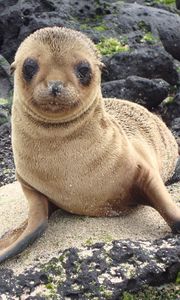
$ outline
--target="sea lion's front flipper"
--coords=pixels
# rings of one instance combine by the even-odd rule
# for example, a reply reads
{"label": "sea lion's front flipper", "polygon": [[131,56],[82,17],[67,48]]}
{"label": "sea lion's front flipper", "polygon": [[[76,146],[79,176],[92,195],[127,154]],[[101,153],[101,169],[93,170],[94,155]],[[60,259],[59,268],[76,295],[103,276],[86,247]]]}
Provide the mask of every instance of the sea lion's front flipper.
{"label": "sea lion's front flipper", "polygon": [[138,171],[137,182],[136,180],[137,187],[144,200],[142,204],[149,205],[156,209],[162,216],[171,228],[174,233],[180,233],[180,207],[179,207],[174,203],[163,182],[159,174],[159,173],[145,165],[140,165],[139,163],[138,167]]}
{"label": "sea lion's front flipper", "polygon": [[49,203],[48,198],[43,195],[37,191],[23,184],[22,183],[22,188],[25,195],[28,201],[29,205],[29,209],[28,220],[23,223],[19,228],[14,230],[8,234],[5,235],[0,241],[0,263],[20,253],[37,239],[44,232],[47,227],[48,223],[48,217]]}

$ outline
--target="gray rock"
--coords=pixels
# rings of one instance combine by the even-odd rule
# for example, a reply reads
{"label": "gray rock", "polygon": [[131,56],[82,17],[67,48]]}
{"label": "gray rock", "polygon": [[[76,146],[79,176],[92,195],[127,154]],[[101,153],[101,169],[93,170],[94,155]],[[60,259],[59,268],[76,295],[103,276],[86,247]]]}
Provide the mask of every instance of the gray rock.
{"label": "gray rock", "polygon": [[142,105],[148,108],[152,108],[157,106],[168,96],[169,88],[169,84],[163,80],[159,79],[154,79],[152,80],[135,76],[130,76],[126,78],[128,79],[122,80],[116,80],[108,82],[103,83],[102,86],[102,92],[104,97],[106,98],[111,97],[111,98],[115,97],[117,98],[130,100],[137,103]]}
{"label": "gray rock", "polygon": [[134,75],[150,79],[155,78],[161,78],[173,85],[177,84],[179,81],[179,76],[171,56],[163,50],[163,48],[157,46],[152,48],[146,47],[141,48],[128,52],[118,53],[114,55],[109,57],[105,57],[103,61],[104,61],[106,67],[103,71],[102,77],[103,81],[109,81],[123,79],[127,78],[129,76]]}
{"label": "gray rock", "polygon": [[10,74],[10,66],[6,59],[1,55],[0,56],[0,98],[9,98],[10,94],[12,91],[13,87],[13,83],[12,78]]}
{"label": "gray rock", "polygon": [[0,110],[0,125],[1,127],[4,123],[8,122],[9,118],[7,113],[5,112],[7,111]]}
{"label": "gray rock", "polygon": [[[180,17],[176,14],[160,9],[140,5],[136,3],[128,4],[127,3],[123,5],[119,5],[118,9],[118,13],[116,19],[116,25],[119,29],[119,33],[123,33],[122,34],[131,32],[132,30],[136,31],[140,30],[146,32],[152,32],[155,36],[159,37],[166,51],[170,53],[173,57],[179,60],[180,58],[180,38],[179,40],[180,32]],[[106,16],[105,19],[111,18],[111,16]]]}

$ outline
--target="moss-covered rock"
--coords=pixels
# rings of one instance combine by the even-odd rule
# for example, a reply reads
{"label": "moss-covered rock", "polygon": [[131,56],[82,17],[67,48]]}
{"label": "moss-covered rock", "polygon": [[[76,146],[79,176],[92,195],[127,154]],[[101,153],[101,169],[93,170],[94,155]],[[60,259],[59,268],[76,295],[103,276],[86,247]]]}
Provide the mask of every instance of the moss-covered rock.
{"label": "moss-covered rock", "polygon": [[124,45],[118,40],[114,38],[105,39],[104,37],[97,45],[97,47],[101,54],[106,56],[111,55],[116,53],[129,51],[129,47],[128,45]]}

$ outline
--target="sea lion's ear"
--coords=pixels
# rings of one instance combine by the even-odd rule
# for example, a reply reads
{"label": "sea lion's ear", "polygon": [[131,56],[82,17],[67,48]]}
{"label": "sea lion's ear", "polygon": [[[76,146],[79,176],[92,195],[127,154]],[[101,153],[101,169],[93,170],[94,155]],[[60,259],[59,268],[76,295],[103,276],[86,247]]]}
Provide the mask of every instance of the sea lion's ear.
{"label": "sea lion's ear", "polygon": [[13,62],[10,67],[10,74],[12,75],[14,72],[16,68],[15,62]]}

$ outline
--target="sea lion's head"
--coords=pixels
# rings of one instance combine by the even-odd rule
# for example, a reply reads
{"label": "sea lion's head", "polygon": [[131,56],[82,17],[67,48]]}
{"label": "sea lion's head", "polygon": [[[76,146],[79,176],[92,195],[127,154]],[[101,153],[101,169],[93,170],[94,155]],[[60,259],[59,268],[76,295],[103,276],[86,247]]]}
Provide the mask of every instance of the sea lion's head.
{"label": "sea lion's head", "polygon": [[61,122],[72,120],[86,111],[93,103],[100,93],[101,63],[99,54],[93,42],[82,33],[67,28],[51,27],[38,30],[24,40],[17,51],[12,67],[15,71],[15,92],[20,102],[21,100],[28,110],[36,114],[36,116],[42,117],[48,120],[58,120]]}

